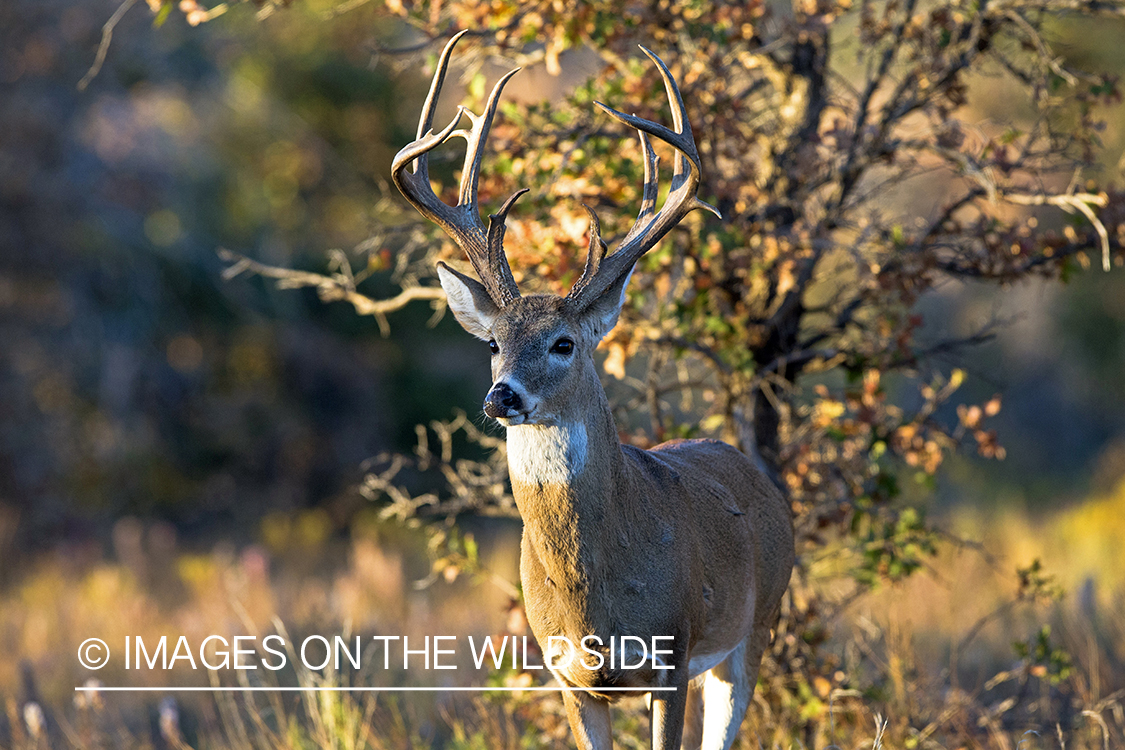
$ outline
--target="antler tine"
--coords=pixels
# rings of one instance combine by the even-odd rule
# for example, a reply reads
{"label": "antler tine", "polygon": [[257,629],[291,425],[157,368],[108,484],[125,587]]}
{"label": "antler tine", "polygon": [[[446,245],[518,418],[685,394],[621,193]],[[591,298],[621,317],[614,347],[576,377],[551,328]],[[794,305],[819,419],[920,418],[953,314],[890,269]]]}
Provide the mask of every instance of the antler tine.
{"label": "antler tine", "polygon": [[647,226],[648,220],[654,213],[659,186],[658,181],[658,171],[659,159],[654,150],[647,134],[643,131],[637,131],[641,144],[644,161],[642,200],[637,219],[622,242],[627,243]]}
{"label": "antler tine", "polygon": [[[684,135],[687,143],[691,148],[692,161],[698,169],[699,161],[694,139],[681,94],[675,81],[667,67],[659,57],[645,47],[641,46],[642,51],[652,60],[656,63],[662,77],[670,104],[674,130]],[[677,150],[674,155],[673,176],[670,188],[674,191],[684,179],[685,167],[685,157],[682,151]]]}
{"label": "antler tine", "polygon": [[[466,29],[454,35],[443,49],[439,57],[434,75],[420,117],[416,136],[416,140],[422,140],[431,129],[437,103],[444,81],[454,46],[468,30]],[[414,173],[426,173],[428,169],[428,152],[423,152],[415,162]],[[463,109],[459,107],[455,122],[460,120]],[[444,137],[439,143],[445,141]]]}
{"label": "antler tine", "polygon": [[[491,92],[484,112],[478,116],[460,106],[452,122],[439,133],[432,132],[432,120],[454,46],[467,31],[462,31],[451,38],[441,53],[429,91],[420,116],[416,140],[401,149],[392,161],[392,180],[407,199],[422,215],[440,226],[465,252],[493,301],[501,308],[521,296],[503,250],[504,220],[513,203],[525,191],[521,191],[509,198],[498,213],[490,216],[487,231],[479,214],[477,190],[484,147],[504,86],[519,69],[512,70],[498,81]],[[453,207],[445,203],[434,193],[429,181],[428,153],[454,136],[465,137],[467,145],[457,204]],[[472,124],[470,130],[456,129],[462,116],[468,116]],[[414,170],[406,170],[412,162]]]}
{"label": "antler tine", "polygon": [[[599,102],[594,103],[614,119],[637,130],[641,140],[645,168],[641,207],[636,221],[614,253],[604,258],[593,277],[588,279],[585,273],[567,296],[580,309],[584,309],[631,270],[639,258],[654,246],[693,209],[706,209],[721,219],[719,211],[696,196],[701,179],[701,164],[680,91],[668,68],[658,56],[642,46],[642,50],[657,66],[663,79],[671,108],[674,131],[654,122],[619,112]],[[654,211],[658,188],[657,161],[649,137],[656,138],[672,146],[675,151],[673,175],[668,196],[659,211]]]}
{"label": "antler tine", "polygon": [[484,148],[497,108],[501,93],[507,82],[522,69],[517,67],[504,75],[494,86],[487,101],[484,112],[478,116],[467,110],[463,111],[472,124],[470,131],[458,130],[450,135],[466,138],[467,146],[459,194],[459,205],[471,205],[475,208],[477,204],[477,188]]}
{"label": "antler tine", "polygon": [[583,271],[578,280],[574,283],[568,296],[575,296],[595,277],[607,250],[607,246],[601,237],[600,230],[600,222],[594,210],[589,206],[583,203],[582,205],[590,217],[589,236],[589,243]]}
{"label": "antler tine", "polygon": [[514,193],[506,200],[497,213],[489,216],[489,221],[487,237],[487,266],[490,277],[501,280],[500,290],[504,297],[503,304],[498,303],[502,307],[520,296],[518,288],[511,271],[503,246],[503,242],[506,231],[506,217],[511,208],[522,195],[530,191],[526,187]]}

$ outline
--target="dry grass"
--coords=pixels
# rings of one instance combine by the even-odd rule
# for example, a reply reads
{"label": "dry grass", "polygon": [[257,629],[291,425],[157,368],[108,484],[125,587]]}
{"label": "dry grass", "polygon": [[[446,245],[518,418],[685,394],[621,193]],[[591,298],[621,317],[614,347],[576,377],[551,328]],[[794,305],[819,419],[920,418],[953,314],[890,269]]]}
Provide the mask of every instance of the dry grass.
{"label": "dry grass", "polygon": [[[114,645],[130,635],[152,639],[183,634],[196,643],[208,634],[264,634],[281,631],[290,643],[304,634],[489,634],[511,629],[507,596],[494,587],[457,580],[419,591],[411,584],[427,572],[418,537],[372,523],[360,523],[346,544],[330,538],[316,515],[265,520],[261,545],[237,550],[221,545],[202,555],[179,549],[169,529],[124,521],[114,533],[114,561],[58,553],[0,593],[0,746],[17,748],[76,747],[341,748],[524,748],[564,746],[572,740],[556,699],[542,694],[486,695],[333,693],[121,694],[76,695],[72,689],[94,675],[106,685],[312,685],[465,684],[506,678],[461,669],[445,684],[424,673],[366,666],[359,672],[206,673],[122,670],[118,660],[97,674],[83,671],[74,657],[79,642],[95,635]],[[960,535],[982,539],[989,553],[948,544],[928,571],[855,600],[832,624],[834,635],[824,647],[840,656],[836,678],[780,693],[767,677],[738,747],[881,747],[1110,748],[1125,741],[1125,560],[1116,541],[1125,538],[1124,484],[1072,510],[1037,519],[1013,512],[990,517],[963,513],[949,521]],[[1070,594],[1046,607],[1018,601],[1014,569],[1038,558]],[[639,747],[647,726],[638,701],[626,703],[615,725],[620,747]],[[1062,676],[1048,653],[1021,659],[1012,644],[1020,640],[1034,646],[1044,624],[1050,625],[1050,646],[1065,651],[1070,667]],[[809,565],[808,589],[846,591],[828,558]],[[492,545],[492,566],[514,577],[514,535]]]}

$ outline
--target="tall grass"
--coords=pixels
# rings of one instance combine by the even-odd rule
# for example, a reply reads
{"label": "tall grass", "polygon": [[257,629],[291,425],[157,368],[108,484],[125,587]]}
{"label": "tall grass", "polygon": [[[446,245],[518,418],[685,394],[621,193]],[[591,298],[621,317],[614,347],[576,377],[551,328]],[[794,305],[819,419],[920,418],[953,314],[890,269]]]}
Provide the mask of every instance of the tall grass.
{"label": "tall grass", "polygon": [[[375,522],[359,522],[347,540],[317,530],[323,519],[296,516],[265,519],[259,544],[236,550],[221,543],[204,552],[181,549],[168,528],[125,520],[115,529],[112,556],[64,551],[45,557],[0,594],[0,746],[14,748],[340,748],[529,748],[565,746],[572,742],[558,698],[550,694],[220,693],[75,693],[74,688],[94,678],[109,686],[289,685],[330,687],[527,681],[527,674],[486,675],[463,669],[443,675],[382,667],[382,659],[366,653],[363,670],[310,671],[292,653],[285,671],[124,670],[119,659],[96,673],[82,670],[75,657],[78,644],[91,635],[119,645],[127,634],[155,642],[161,635],[189,637],[282,634],[290,647],[306,634],[484,635],[522,629],[507,592],[486,584],[440,580],[424,591],[413,585],[429,572],[419,538]],[[1125,592],[1125,482],[1073,509],[1035,518],[1023,513],[959,513],[947,522],[959,536],[978,539],[985,548],[949,543],[924,572],[849,602],[836,619],[824,648],[836,654],[837,672],[797,686],[779,666],[788,636],[781,632],[737,747],[878,747],[1109,748],[1125,742]],[[802,591],[848,589],[831,557],[807,563],[805,581],[796,581],[790,606],[799,607]],[[640,700],[623,702],[614,723],[619,747],[645,747],[648,723]],[[514,578],[515,534],[490,544],[491,566]],[[1044,606],[1041,599],[1055,587],[1069,593]]]}

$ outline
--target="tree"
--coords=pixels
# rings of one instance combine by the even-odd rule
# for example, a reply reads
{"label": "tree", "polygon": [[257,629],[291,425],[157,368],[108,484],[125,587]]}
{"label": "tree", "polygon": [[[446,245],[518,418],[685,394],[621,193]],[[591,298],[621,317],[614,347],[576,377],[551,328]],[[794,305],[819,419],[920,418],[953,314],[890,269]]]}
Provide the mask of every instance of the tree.
{"label": "tree", "polygon": [[[508,219],[509,255],[520,286],[563,291],[580,270],[587,222],[583,201],[598,211],[611,247],[630,225],[641,187],[641,151],[626,133],[595,112],[594,99],[660,120],[661,80],[635,53],[641,42],[667,60],[682,88],[705,168],[701,195],[721,209],[722,222],[698,211],[638,265],[621,323],[604,344],[619,421],[642,446],[677,436],[718,436],[754,455],[789,495],[804,550],[844,549],[857,590],[911,573],[933,549],[934,533],[901,494],[907,482],[931,483],[950,452],[964,446],[998,459],[1005,453],[987,424],[1001,400],[949,408],[965,375],[938,359],[990,339],[999,320],[952,339],[927,341],[918,302],[947,283],[971,280],[1001,287],[1033,276],[1064,280],[1079,268],[1121,266],[1125,239],[1125,194],[1100,171],[1102,111],[1121,98],[1115,77],[1070,65],[1050,43],[1072,16],[1125,18],[1120,0],[894,0],[886,3],[798,0],[789,9],[758,2],[710,3],[674,0],[646,4],[605,0],[575,3],[386,2],[381,12],[400,17],[414,36],[406,47],[379,51],[409,59],[433,54],[453,31],[468,28],[478,41],[475,53],[459,56],[474,70],[493,57],[558,72],[564,51],[587,46],[605,63],[599,73],[559,105],[506,106],[493,131],[480,188],[481,204],[493,207],[519,186],[533,192]],[[502,445],[462,418],[435,427],[439,450],[424,436],[411,461],[395,456],[366,479],[368,493],[390,498],[389,515],[451,519],[463,511],[515,513],[506,489]],[[433,271],[436,260],[461,260],[454,245],[403,208],[369,250],[364,274],[389,271],[403,291],[381,301],[364,295],[345,261],[332,275],[300,274],[232,256],[231,273],[247,270],[319,289],[324,300],[343,299],[386,324],[386,315],[419,298],[443,306]],[[832,603],[806,596],[787,613],[788,639],[778,639],[775,673],[791,675],[768,696],[836,679],[832,658],[818,650]],[[973,94],[1001,91],[1018,103],[1018,115],[984,120]],[[401,470],[410,463],[417,469],[441,468],[446,488],[418,496]],[[463,430],[470,439],[498,451],[482,461],[455,460],[454,437]],[[456,534],[442,530],[443,562],[465,565],[469,555]],[[479,73],[469,88],[469,103],[478,111],[486,88]]]}

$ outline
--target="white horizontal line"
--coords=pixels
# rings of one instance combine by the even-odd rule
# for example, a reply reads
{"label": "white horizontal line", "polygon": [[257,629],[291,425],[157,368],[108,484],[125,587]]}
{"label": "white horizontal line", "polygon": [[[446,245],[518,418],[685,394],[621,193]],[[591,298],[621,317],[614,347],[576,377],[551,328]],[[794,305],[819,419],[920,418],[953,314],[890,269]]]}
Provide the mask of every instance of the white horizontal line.
{"label": "white horizontal line", "polygon": [[632,692],[658,692],[677,691],[675,687],[634,688],[630,687],[606,687],[594,688],[537,686],[527,687],[325,687],[276,687],[260,686],[238,687],[178,687],[174,686],[162,687],[136,687],[114,686],[91,687],[82,686],[73,688],[77,692],[597,692],[627,691]]}

